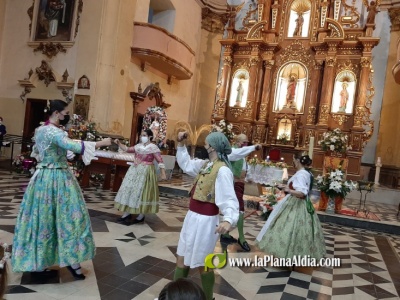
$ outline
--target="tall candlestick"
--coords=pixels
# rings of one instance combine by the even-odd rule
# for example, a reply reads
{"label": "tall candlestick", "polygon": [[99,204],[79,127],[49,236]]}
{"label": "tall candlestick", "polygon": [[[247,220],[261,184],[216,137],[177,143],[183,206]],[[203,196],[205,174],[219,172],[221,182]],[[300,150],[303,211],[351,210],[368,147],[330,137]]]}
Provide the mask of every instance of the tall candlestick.
{"label": "tall candlestick", "polygon": [[312,159],[313,155],[314,143],[314,137],[310,137],[309,145],[309,149],[308,154],[311,159]]}

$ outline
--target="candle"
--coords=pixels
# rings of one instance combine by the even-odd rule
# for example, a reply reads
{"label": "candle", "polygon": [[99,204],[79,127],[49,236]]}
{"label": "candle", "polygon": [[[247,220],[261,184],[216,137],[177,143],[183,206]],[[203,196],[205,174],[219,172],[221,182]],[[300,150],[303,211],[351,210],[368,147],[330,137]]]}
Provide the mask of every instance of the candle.
{"label": "candle", "polygon": [[378,157],[377,160],[377,164],[381,164],[381,157]]}
{"label": "candle", "polygon": [[312,159],[313,155],[314,143],[314,137],[310,137],[309,145],[309,149],[308,153],[310,154],[308,154],[311,159]]}

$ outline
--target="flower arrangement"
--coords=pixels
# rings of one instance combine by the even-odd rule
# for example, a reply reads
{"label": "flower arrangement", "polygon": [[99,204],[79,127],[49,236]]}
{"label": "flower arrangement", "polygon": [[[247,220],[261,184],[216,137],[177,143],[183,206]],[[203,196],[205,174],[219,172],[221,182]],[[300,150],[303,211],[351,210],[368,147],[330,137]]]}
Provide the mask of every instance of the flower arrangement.
{"label": "flower arrangement", "polygon": [[223,119],[221,120],[220,120],[218,124],[213,123],[212,125],[211,132],[220,132],[224,134],[230,142],[232,142],[235,135],[232,130],[233,129],[233,125]]}
{"label": "flower arrangement", "polygon": [[260,203],[260,209],[262,209],[262,213],[261,216],[264,221],[266,221],[270,215],[273,210],[273,206],[277,204],[277,199],[275,195],[271,194],[269,195],[268,195],[266,200],[261,202]]}
{"label": "flower arrangement", "polygon": [[71,139],[76,139],[90,141],[94,141],[99,140],[102,138],[98,136],[98,133],[96,129],[96,123],[87,121],[88,120],[84,120],[82,116],[74,114],[72,120],[70,128],[69,126],[68,134]]}
{"label": "flower arrangement", "polygon": [[288,167],[286,163],[282,162],[276,162],[276,163],[271,161],[261,160],[255,156],[252,158],[248,158],[248,160],[247,161],[250,166],[261,165],[264,167],[273,167],[281,169],[287,168]]}
{"label": "flower arrangement", "polygon": [[328,197],[333,198],[340,196],[344,198],[349,192],[357,188],[357,183],[350,180],[344,180],[344,173],[339,165],[339,168],[335,169],[328,169],[327,174],[317,176],[316,180],[316,184],[318,188],[328,196]]}
{"label": "flower arrangement", "polygon": [[277,141],[281,143],[281,144],[285,144],[289,143],[290,139],[290,136],[288,134],[284,133],[283,133],[279,135],[277,139]]}
{"label": "flower arrangement", "polygon": [[323,135],[323,138],[320,142],[319,140],[317,144],[321,146],[323,151],[330,151],[334,152],[345,153],[347,150],[351,150],[351,146],[348,146],[348,136],[342,132],[339,128],[337,128],[332,131],[325,132]]}
{"label": "flower arrangement", "polygon": [[[154,106],[150,106],[152,107],[148,107],[144,116],[143,123],[143,127],[142,125],[143,130],[152,129],[152,125],[153,123],[158,122],[158,126],[159,126],[157,135],[155,138],[156,143],[162,146],[166,137],[167,129],[167,116],[165,111],[162,107]],[[158,121],[155,121],[157,117]]]}
{"label": "flower arrangement", "polygon": [[15,173],[24,173],[32,175],[35,171],[36,161],[35,159],[30,157],[30,152],[25,152],[18,155],[14,158],[14,159],[12,163],[12,167]]}

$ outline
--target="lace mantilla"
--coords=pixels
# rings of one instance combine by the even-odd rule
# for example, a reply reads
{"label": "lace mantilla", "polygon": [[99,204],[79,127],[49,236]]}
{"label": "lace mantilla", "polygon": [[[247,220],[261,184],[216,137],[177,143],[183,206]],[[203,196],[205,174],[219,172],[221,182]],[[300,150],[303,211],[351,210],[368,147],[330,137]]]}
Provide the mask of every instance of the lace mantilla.
{"label": "lace mantilla", "polygon": [[137,154],[141,154],[145,155],[149,154],[158,153],[160,152],[160,149],[154,144],[150,143],[147,145],[145,145],[141,143],[139,144],[134,146],[135,151]]}

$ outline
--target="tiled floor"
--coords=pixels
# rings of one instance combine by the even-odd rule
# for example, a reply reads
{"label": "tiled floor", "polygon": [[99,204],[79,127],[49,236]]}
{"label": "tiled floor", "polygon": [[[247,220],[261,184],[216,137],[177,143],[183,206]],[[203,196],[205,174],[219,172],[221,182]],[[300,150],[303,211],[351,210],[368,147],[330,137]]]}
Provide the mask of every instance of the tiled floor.
{"label": "tiled floor", "polygon": [[[187,198],[167,194],[163,194],[160,201],[160,212],[155,215],[147,215],[144,224],[127,226],[116,223],[117,213],[112,206],[115,193],[92,187],[83,191],[91,217],[97,250],[97,254],[94,260],[83,263],[87,278],[83,281],[74,281],[68,271],[62,268],[53,283],[33,284],[29,273],[21,274],[10,273],[8,299],[154,299],[165,284],[170,281],[174,270],[175,252],[183,220],[187,210]],[[341,258],[341,268],[298,269],[294,271],[281,269],[254,267],[227,267],[216,271],[215,299],[331,299],[399,299],[400,291],[400,263],[399,259],[400,247],[399,237],[380,233],[329,224],[323,224],[329,257]],[[0,240],[12,243],[16,214],[29,178],[0,171]],[[264,224],[258,215],[251,215],[246,219],[245,226],[246,238],[252,246],[252,253],[242,252],[239,246],[234,244],[228,246],[228,258],[264,256],[254,245],[255,237]],[[189,274],[195,282],[200,283],[198,274],[193,271]],[[218,242],[215,252],[222,252],[222,245]],[[190,188],[190,179],[186,179],[184,184],[186,189]],[[176,178],[170,185],[180,186]],[[238,236],[235,230],[231,235]]]}

